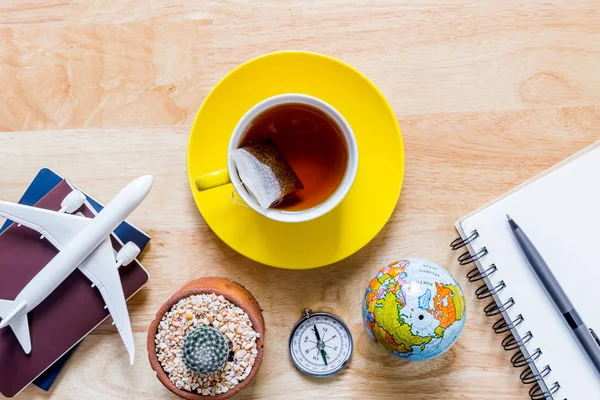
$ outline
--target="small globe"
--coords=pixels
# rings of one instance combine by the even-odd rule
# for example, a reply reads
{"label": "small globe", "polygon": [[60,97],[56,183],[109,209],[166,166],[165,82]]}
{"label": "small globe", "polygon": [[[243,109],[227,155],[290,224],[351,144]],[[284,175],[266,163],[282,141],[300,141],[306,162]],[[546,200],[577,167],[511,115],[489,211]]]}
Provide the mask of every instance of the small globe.
{"label": "small globe", "polygon": [[449,272],[436,263],[420,258],[408,258],[393,262],[378,271],[367,287],[363,304],[363,315],[368,334],[383,347],[397,357],[405,360],[418,361],[431,359],[440,355],[449,349],[457,340],[465,324],[466,313],[464,296],[458,283]]}

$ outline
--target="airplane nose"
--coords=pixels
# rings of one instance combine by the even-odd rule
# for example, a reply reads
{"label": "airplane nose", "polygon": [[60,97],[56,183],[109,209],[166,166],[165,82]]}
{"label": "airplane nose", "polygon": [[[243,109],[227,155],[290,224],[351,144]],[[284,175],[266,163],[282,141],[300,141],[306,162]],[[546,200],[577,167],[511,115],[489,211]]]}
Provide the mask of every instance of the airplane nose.
{"label": "airplane nose", "polygon": [[[139,205],[147,196],[152,186],[153,180],[153,176],[147,175],[135,179],[122,189],[106,208],[116,202],[121,205],[112,205],[120,210],[119,215],[124,213],[125,217],[121,221]],[[118,202],[117,199],[121,199]]]}
{"label": "airplane nose", "polygon": [[153,176],[151,175],[146,175],[138,178],[134,180],[133,184],[140,192],[144,193],[148,193],[150,190],[152,186],[153,182]]}
{"label": "airplane nose", "polygon": [[122,190],[117,197],[121,197],[122,196],[129,199],[137,205],[142,202],[149,192],[152,186],[153,182],[153,175],[147,175],[137,178],[132,181],[124,188]]}

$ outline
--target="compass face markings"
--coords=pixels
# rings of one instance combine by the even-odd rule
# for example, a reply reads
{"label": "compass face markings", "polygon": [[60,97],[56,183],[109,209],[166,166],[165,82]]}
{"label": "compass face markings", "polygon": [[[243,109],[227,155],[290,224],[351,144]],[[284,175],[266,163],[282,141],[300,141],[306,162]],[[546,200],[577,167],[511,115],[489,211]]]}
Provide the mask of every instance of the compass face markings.
{"label": "compass face markings", "polygon": [[301,371],[314,376],[327,376],[339,372],[349,360],[352,353],[352,339],[348,329],[337,317],[328,314],[318,313],[300,321],[293,331],[290,340],[290,352],[294,363]]}

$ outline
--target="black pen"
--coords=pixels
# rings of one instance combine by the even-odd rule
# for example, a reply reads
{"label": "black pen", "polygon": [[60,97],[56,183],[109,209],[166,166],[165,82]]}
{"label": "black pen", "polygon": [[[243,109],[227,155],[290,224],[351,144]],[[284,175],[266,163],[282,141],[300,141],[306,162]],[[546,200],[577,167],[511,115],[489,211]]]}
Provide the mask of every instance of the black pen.
{"label": "black pen", "polygon": [[577,312],[556,278],[536,248],[516,222],[507,215],[508,221],[511,229],[522,251],[540,282],[569,327],[570,327],[579,344],[590,360],[600,375],[600,341],[592,329],[588,329]]}

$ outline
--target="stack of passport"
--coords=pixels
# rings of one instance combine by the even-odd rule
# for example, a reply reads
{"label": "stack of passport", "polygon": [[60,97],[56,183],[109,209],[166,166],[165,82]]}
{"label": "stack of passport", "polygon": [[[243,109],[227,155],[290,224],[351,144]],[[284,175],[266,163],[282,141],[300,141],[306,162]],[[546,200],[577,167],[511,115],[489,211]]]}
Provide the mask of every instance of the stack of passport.
{"label": "stack of passport", "polygon": [[[10,328],[0,331],[0,393],[7,397],[16,395],[31,382],[45,390],[49,390],[82,339],[108,316],[100,293],[94,289],[81,272],[77,270],[57,288],[55,292],[30,313],[30,324],[33,348],[30,355],[25,355]],[[11,300],[22,288],[57,252],[49,242],[40,239],[37,232],[6,221],[0,230],[0,298]],[[36,176],[18,203],[26,205],[34,205],[44,208],[58,210],[62,200],[75,186],[50,169],[42,169]],[[138,292],[148,280],[148,274],[137,261],[119,270],[126,298]],[[143,251],[151,239],[147,234],[127,222],[123,222],[114,232],[112,240],[116,251],[125,243],[132,241]],[[103,205],[80,189],[86,195],[87,201],[83,208],[84,215],[92,217],[103,209]],[[54,329],[54,324],[60,324],[63,319],[64,330]]]}

